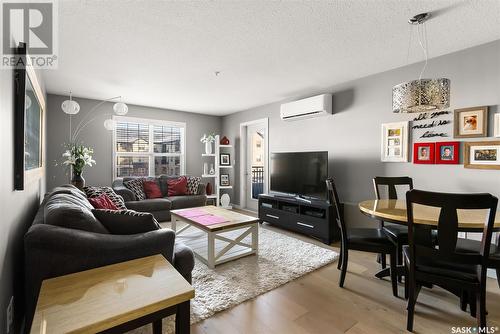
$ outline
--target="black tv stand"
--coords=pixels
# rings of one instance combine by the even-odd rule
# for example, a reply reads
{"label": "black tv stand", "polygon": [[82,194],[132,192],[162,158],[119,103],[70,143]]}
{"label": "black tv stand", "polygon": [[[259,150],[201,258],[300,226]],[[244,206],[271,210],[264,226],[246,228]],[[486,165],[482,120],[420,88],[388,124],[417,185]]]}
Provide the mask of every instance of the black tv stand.
{"label": "black tv stand", "polygon": [[326,244],[330,244],[335,240],[339,240],[340,232],[335,222],[334,211],[332,205],[326,201],[287,196],[261,194],[259,197],[259,203],[258,207],[260,223],[265,222],[293,231],[319,239]]}

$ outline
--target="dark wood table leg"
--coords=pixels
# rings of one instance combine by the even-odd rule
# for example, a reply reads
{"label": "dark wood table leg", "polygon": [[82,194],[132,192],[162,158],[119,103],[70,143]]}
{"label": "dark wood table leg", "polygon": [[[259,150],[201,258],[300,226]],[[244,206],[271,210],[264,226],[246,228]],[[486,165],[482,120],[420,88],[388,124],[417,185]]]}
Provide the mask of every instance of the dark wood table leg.
{"label": "dark wood table leg", "polygon": [[190,301],[188,301],[178,305],[177,308],[175,324],[175,333],[178,334],[189,334],[190,332]]}
{"label": "dark wood table leg", "polygon": [[162,319],[158,320],[157,320],[152,323],[153,330],[153,334],[162,334]]}

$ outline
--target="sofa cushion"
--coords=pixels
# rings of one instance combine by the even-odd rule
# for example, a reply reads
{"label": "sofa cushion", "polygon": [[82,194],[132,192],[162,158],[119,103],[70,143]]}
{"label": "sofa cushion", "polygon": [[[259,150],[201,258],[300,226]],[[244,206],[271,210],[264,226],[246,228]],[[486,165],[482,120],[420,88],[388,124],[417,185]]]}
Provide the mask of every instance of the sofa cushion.
{"label": "sofa cushion", "polygon": [[141,201],[142,200],[146,199],[146,195],[144,191],[143,183],[143,179],[142,178],[138,178],[136,179],[129,180],[123,182],[124,186],[131,190],[134,194],[137,200]]}
{"label": "sofa cushion", "polygon": [[112,201],[116,206],[118,209],[122,210],[126,210],[127,208],[123,199],[120,195],[116,194],[112,188],[103,186],[104,187],[94,186],[88,186],[83,188],[86,195],[88,198],[92,198],[97,197],[103,194],[106,194]]}
{"label": "sofa cushion", "polygon": [[136,201],[126,202],[126,206],[128,209],[135,210],[141,212],[150,212],[170,210],[171,208],[171,203],[168,199],[161,198],[157,199],[148,199],[141,201]]}
{"label": "sofa cushion", "polygon": [[159,184],[157,180],[144,180],[143,182],[143,186],[145,194],[146,194],[146,198],[151,199],[157,198],[161,198],[163,197]]}
{"label": "sofa cushion", "polygon": [[178,196],[185,195],[188,193],[187,184],[187,178],[186,176],[182,176],[176,179],[170,179],[167,181],[168,185],[168,196]]}
{"label": "sofa cushion", "polygon": [[96,209],[101,209],[118,210],[117,206],[116,206],[106,194],[105,194],[100,195],[100,196],[88,199],[91,205]]}
{"label": "sofa cushion", "polygon": [[161,227],[151,213],[139,212],[132,210],[117,210],[95,209],[91,211],[97,219],[113,234],[124,235],[143,233],[160,229]]}
{"label": "sofa cushion", "polygon": [[197,176],[188,176],[187,179],[187,194],[190,195],[195,195],[198,193],[198,189],[199,185],[201,182],[201,177]]}
{"label": "sofa cushion", "polygon": [[168,197],[168,200],[171,201],[172,205],[171,209],[181,209],[185,208],[194,207],[204,206],[206,203],[206,196],[202,195],[186,195],[182,196],[172,196]]}
{"label": "sofa cushion", "polygon": [[92,213],[93,207],[86,199],[83,200],[77,196],[71,194],[59,193],[51,196],[46,202],[44,209],[44,221],[46,224],[73,229],[83,230],[85,231],[97,233],[108,233],[105,227],[96,219]]}

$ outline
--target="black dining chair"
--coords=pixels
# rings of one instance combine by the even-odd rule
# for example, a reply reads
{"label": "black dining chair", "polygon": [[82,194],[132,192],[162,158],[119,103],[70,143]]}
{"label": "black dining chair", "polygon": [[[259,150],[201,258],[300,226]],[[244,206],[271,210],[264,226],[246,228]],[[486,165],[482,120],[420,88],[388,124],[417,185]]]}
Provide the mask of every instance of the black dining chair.
{"label": "black dining chair", "polygon": [[[461,297],[465,293],[472,299],[476,300],[477,309],[476,313],[477,325],[481,327],[486,327],[486,284],[489,253],[498,199],[490,194],[453,194],[429,192],[417,190],[407,192],[408,237],[409,245],[403,247],[404,260],[408,275],[406,281],[408,292],[408,307],[407,330],[412,332],[416,300],[422,285],[429,284],[435,284]],[[467,210],[489,209],[489,211],[485,220],[480,248],[478,253],[465,253],[457,250],[457,244],[459,228],[457,210]],[[415,223],[414,204],[440,208],[437,229],[437,241],[432,240],[431,226]]]}
{"label": "black dining chair", "polygon": [[[490,251],[490,255],[488,263],[488,267],[492,269],[496,270],[497,279],[497,283],[500,288],[500,233],[497,234],[496,242],[491,245]],[[462,238],[459,238],[457,242],[457,250],[460,250],[461,252],[474,253],[479,253],[481,246],[481,241],[474,240]]]}
{"label": "black dining chair", "polygon": [[335,211],[336,221],[341,233],[340,264],[341,275],[339,281],[339,286],[343,287],[347,270],[349,249],[354,250],[375,253],[382,253],[391,255],[390,256],[391,280],[393,296],[398,296],[397,286],[396,263],[396,246],[380,228],[347,228],[340,207],[340,202],[336,188],[333,179],[330,178],[326,180],[328,195],[328,200],[333,206]]}
{"label": "black dining chair", "polygon": [[[373,178],[373,183],[376,199],[382,199],[382,188],[387,187],[387,199],[391,199],[395,200],[398,199],[398,195],[396,187],[401,186],[405,191],[413,189],[413,182],[412,178],[406,176],[400,177],[380,177],[378,176]],[[380,223],[381,228],[385,231],[397,246],[397,265],[403,265],[402,254],[402,246],[408,244],[408,227],[404,225],[389,223],[382,221]],[[386,258],[385,254],[380,254],[379,257],[382,268],[386,268]]]}

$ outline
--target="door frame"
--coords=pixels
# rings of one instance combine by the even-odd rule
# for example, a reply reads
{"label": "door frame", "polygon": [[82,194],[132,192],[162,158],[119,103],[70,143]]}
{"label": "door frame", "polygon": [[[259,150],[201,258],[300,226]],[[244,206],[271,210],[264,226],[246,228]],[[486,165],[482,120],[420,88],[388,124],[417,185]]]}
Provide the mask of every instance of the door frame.
{"label": "door frame", "polygon": [[265,140],[264,173],[264,192],[267,193],[269,192],[269,118],[264,118],[240,123],[240,191],[239,195],[240,199],[240,207],[243,209],[247,208],[247,203],[246,199],[247,191],[247,185],[246,181],[245,172],[247,164],[247,127],[251,125],[259,124],[263,124],[266,131],[265,132],[264,140]]}

